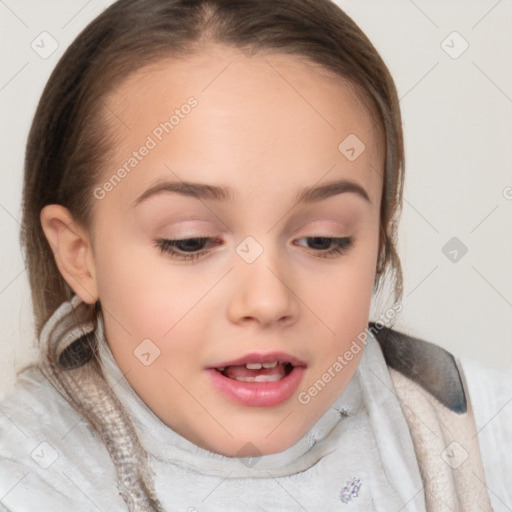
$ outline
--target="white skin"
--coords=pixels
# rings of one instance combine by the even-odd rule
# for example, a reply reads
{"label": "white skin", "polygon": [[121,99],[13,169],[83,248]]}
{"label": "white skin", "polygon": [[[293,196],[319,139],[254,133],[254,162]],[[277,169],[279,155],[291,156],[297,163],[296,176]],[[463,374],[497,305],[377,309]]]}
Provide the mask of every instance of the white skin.
{"label": "white skin", "polygon": [[[107,341],[117,363],[132,387],[161,421],[198,446],[228,456],[268,454],[283,451],[298,441],[331,406],[355,373],[362,350],[305,406],[298,401],[298,394],[307,391],[367,327],[378,256],[379,217],[384,159],[383,139],[369,111],[351,86],[300,57],[268,53],[249,58],[235,49],[215,46],[182,60],[169,60],[130,76],[105,100],[116,144],[99,187],[138,149],[150,134],[192,95],[199,103],[103,200],[93,199],[93,220],[88,229],[79,226],[63,206],[49,205],[41,212],[41,221],[62,275],[85,303],[100,301],[104,314]],[[273,407],[251,407],[234,402],[213,388],[204,368],[256,352],[285,351],[307,362],[307,368],[298,390],[286,401]],[[201,199],[162,191],[133,206],[136,198],[160,180],[206,183],[232,189],[233,200]],[[355,192],[340,193],[316,202],[297,204],[294,197],[303,189],[339,180],[350,180],[366,190],[370,202]],[[160,250],[154,240],[211,237],[218,241],[195,254],[200,257],[187,261]],[[334,244],[328,242],[325,250],[314,245],[311,237],[352,237],[353,244],[340,254],[322,257]],[[339,144],[352,133],[365,143],[365,151],[352,163],[338,149]],[[243,260],[235,249],[248,235],[254,238],[264,251],[252,264]],[[133,352],[147,338],[160,349],[160,356],[146,367]]]}

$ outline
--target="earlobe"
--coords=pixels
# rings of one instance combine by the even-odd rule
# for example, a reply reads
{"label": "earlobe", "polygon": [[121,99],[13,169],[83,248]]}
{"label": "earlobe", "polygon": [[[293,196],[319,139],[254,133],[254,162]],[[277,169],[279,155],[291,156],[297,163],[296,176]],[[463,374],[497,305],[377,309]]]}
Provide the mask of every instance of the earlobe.
{"label": "earlobe", "polygon": [[53,252],[57,266],[62,276],[77,295],[85,302],[91,304],[95,303],[98,298],[94,260],[89,235],[74,219],[68,209],[60,205],[52,204],[44,207],[41,211],[40,219],[43,231]]}

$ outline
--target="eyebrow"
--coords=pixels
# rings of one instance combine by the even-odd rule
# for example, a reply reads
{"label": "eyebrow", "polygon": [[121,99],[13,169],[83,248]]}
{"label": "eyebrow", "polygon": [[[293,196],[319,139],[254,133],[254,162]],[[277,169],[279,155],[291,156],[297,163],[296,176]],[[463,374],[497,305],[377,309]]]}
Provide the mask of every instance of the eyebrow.
{"label": "eyebrow", "polygon": [[[134,207],[151,197],[162,192],[175,193],[182,195],[199,199],[222,201],[233,200],[235,196],[233,189],[229,187],[222,187],[208,184],[182,181],[178,182],[164,181],[155,184],[140,195],[134,202]],[[355,182],[343,179],[335,181],[319,186],[308,187],[299,192],[296,196],[295,203],[314,203],[342,193],[353,193],[361,197],[371,205],[371,201],[367,192],[363,187]]]}

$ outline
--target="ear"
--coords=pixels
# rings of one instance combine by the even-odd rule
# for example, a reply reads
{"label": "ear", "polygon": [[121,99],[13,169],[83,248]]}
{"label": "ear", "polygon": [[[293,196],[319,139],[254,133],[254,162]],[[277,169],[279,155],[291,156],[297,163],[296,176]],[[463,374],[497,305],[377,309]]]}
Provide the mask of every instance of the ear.
{"label": "ear", "polygon": [[46,206],[41,210],[40,219],[43,230],[55,257],[55,261],[62,276],[73,290],[85,303],[94,304],[98,299],[97,286],[94,260],[89,235],[74,219],[68,209],[60,205],[53,204]]}

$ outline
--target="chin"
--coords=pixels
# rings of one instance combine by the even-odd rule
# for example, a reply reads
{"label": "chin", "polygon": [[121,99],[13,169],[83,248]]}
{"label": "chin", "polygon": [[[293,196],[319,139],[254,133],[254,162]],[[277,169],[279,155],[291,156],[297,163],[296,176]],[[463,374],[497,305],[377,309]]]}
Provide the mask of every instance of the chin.
{"label": "chin", "polygon": [[218,443],[205,449],[229,457],[234,457],[238,458],[247,457],[258,457],[282,452],[291,447],[299,439],[293,440],[289,438],[285,439],[279,439],[263,443],[260,436],[256,436],[252,439],[249,435],[242,438],[238,438],[227,443]]}
{"label": "chin", "polygon": [[[216,439],[210,438],[192,442],[205,449],[229,457],[255,457],[279,453],[289,448],[303,437],[309,429],[308,427],[297,429],[296,425],[289,424],[282,419],[292,414],[288,411],[277,419],[273,418],[265,422],[245,421],[245,425],[240,424],[235,428],[230,429],[230,434],[221,435]],[[211,435],[211,430],[207,433]]]}

